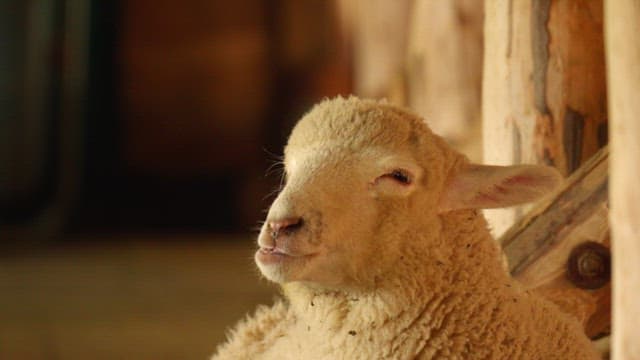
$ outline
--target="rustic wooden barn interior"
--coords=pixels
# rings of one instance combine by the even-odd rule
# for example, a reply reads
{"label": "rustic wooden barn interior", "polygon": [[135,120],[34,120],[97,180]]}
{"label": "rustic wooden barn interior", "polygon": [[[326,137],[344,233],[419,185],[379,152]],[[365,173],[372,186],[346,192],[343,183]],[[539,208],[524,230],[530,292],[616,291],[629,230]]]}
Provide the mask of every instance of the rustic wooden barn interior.
{"label": "rustic wooden barn interior", "polygon": [[633,115],[640,113],[640,4],[635,0],[482,0],[336,0],[158,1],[40,0],[0,4],[1,36],[8,52],[0,69],[1,92],[7,103],[0,110],[7,121],[0,122],[0,240],[0,359],[40,359],[123,358],[156,359],[206,358],[224,337],[224,330],[260,303],[269,303],[278,291],[259,276],[252,263],[255,229],[277,186],[280,174],[267,171],[276,160],[295,120],[314,102],[340,94],[387,99],[422,114],[433,129],[474,161],[500,165],[527,163],[552,165],[567,177],[562,187],[534,205],[485,212],[495,236],[503,247],[513,276],[578,318],[605,358],[640,359],[640,267],[640,139],[640,124]]}

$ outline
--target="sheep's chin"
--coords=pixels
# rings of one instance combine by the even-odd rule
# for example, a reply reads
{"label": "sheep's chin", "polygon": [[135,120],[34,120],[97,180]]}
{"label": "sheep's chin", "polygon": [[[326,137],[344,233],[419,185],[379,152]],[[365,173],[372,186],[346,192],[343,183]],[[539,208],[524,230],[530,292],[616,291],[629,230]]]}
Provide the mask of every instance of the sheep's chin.
{"label": "sheep's chin", "polygon": [[291,256],[283,254],[266,254],[260,250],[258,250],[255,255],[255,261],[257,265],[264,277],[271,281],[282,284],[287,282],[301,280],[309,264],[318,254],[311,254],[299,256]]}

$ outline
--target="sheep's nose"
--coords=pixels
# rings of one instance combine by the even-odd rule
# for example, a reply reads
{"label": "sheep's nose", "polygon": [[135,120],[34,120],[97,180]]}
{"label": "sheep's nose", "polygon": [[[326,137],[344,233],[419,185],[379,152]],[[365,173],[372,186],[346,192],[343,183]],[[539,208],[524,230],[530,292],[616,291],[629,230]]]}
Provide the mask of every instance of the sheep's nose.
{"label": "sheep's nose", "polygon": [[281,234],[290,235],[300,229],[303,225],[303,219],[300,217],[295,217],[293,218],[288,218],[280,220],[270,221],[269,223],[269,227],[271,231],[271,236],[274,240]]}

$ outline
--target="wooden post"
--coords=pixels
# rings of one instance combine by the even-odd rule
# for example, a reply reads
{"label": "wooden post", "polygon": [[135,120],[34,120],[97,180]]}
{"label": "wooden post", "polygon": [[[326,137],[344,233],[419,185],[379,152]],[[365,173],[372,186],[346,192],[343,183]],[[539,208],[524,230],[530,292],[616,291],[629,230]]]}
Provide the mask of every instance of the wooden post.
{"label": "wooden post", "polygon": [[[354,92],[359,96],[372,98],[397,97],[395,90],[400,76],[401,78],[406,49],[409,13],[411,9],[412,0],[335,0],[341,17],[342,26],[346,34],[345,38],[350,39],[353,48],[354,74]],[[402,99],[393,98],[394,102],[402,103]]]}
{"label": "wooden post", "polygon": [[[607,142],[606,94],[602,24],[602,2],[598,0],[574,0],[558,1],[546,0],[520,1],[486,0],[485,5],[485,44],[483,94],[483,134],[485,162],[503,165],[525,163],[550,164],[558,169],[567,176]],[[496,235],[503,233],[522,213],[522,209],[513,209],[487,211],[487,217]]]}
{"label": "wooden post", "polygon": [[640,0],[605,0],[606,37],[607,51],[611,141],[611,216],[613,251],[613,272],[614,280],[613,299],[613,359],[620,360],[640,359],[640,178],[640,81]]}
{"label": "wooden post", "polygon": [[406,100],[409,107],[423,116],[434,131],[445,138],[454,147],[476,161],[481,161],[482,156],[480,112],[483,45],[483,8],[482,1],[472,0],[453,0],[449,1],[429,0],[416,0],[413,5],[406,66]]}
{"label": "wooden post", "polygon": [[449,1],[431,0],[335,0],[347,38],[351,40],[354,57],[354,92],[361,97],[386,98],[395,104],[407,106],[425,118],[432,129],[447,140],[453,147],[469,156],[473,161],[481,161],[481,133],[480,114],[483,41],[483,10],[481,0],[453,0]]}

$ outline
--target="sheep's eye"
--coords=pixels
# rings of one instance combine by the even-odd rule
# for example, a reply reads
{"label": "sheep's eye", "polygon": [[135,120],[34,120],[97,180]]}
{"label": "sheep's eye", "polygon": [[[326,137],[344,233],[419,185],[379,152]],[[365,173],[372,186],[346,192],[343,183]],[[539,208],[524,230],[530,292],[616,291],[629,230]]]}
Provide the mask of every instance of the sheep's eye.
{"label": "sheep's eye", "polygon": [[404,171],[399,169],[396,169],[387,175],[396,181],[401,183],[404,184],[410,184],[411,181],[408,174]]}

